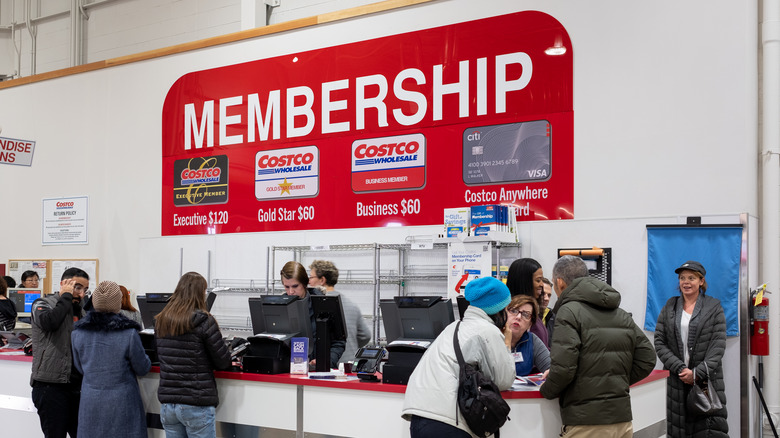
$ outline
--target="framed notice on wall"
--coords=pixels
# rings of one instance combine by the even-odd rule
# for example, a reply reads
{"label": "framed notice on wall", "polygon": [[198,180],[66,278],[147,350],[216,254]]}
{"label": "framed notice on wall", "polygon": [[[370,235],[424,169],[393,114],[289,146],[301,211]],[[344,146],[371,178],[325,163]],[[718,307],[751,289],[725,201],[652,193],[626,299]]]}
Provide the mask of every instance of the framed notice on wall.
{"label": "framed notice on wall", "polygon": [[81,197],[43,199],[42,226],[42,245],[88,244],[88,197]]}

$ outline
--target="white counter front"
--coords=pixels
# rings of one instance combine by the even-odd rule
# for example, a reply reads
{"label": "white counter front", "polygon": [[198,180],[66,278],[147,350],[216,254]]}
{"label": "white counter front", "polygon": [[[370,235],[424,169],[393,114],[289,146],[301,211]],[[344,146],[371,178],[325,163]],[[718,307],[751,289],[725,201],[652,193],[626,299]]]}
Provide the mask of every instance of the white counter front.
{"label": "white counter front", "polygon": [[[218,437],[256,437],[383,437],[400,438],[409,437],[409,424],[400,417],[406,386],[355,381],[314,380],[299,376],[254,374],[237,372],[216,372],[221,404],[217,407]],[[31,357],[0,354],[0,419],[3,425],[3,437],[41,437],[37,414],[31,400],[29,383]],[[510,419],[501,430],[504,437],[551,437],[559,435],[561,424],[558,401],[542,399],[537,390],[503,392],[504,397],[511,407]],[[630,390],[635,438],[657,438],[665,435],[666,427],[665,415],[666,371],[657,370]],[[139,380],[147,415],[149,437],[164,437],[159,420],[159,405],[156,394],[159,378],[158,369],[154,366],[152,372]]]}

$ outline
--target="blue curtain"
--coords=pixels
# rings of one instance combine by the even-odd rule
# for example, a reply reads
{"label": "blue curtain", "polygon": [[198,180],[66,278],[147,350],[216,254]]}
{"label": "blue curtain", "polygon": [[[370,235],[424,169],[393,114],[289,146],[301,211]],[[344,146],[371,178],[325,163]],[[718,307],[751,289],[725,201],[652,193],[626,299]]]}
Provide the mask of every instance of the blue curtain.
{"label": "blue curtain", "polygon": [[706,269],[707,294],[720,300],[725,313],[728,337],[739,335],[738,316],[739,282],[742,230],[742,226],[706,227],[656,227],[648,226],[648,251],[647,302],[645,320],[645,330],[655,331],[656,322],[661,309],[669,298],[679,295],[678,276],[673,271],[688,260],[699,261]]}

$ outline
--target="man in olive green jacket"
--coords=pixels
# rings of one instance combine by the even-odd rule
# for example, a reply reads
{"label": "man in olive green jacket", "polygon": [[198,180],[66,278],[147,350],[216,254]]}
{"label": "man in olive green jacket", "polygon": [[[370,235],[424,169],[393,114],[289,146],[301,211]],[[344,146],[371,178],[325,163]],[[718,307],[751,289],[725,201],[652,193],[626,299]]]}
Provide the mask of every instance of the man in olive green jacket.
{"label": "man in olive green jacket", "polygon": [[545,382],[539,390],[546,399],[559,398],[563,428],[561,437],[631,437],[633,433],[629,386],[645,378],[652,370],[656,362],[655,353],[651,343],[629,314],[618,307],[621,299],[620,293],[604,282],[589,276],[586,265],[579,257],[565,256],[559,259],[553,269],[553,283],[558,299],[554,309],[556,316],[554,335],[551,341],[551,365]]}

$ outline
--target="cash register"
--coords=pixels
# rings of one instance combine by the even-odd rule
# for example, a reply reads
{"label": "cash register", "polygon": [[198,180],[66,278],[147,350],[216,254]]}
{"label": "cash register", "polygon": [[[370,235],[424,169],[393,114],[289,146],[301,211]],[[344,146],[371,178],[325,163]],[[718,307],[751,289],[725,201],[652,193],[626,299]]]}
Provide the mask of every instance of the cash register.
{"label": "cash register", "polygon": [[291,338],[296,337],[305,337],[312,338],[312,328],[309,313],[309,297],[302,299],[294,295],[265,295],[258,298],[249,298],[250,316],[252,320],[254,335],[247,338],[249,345],[242,359],[242,367],[245,372],[268,374],[290,373],[291,348]]}
{"label": "cash register", "polygon": [[433,341],[444,329],[448,325],[454,321],[454,314],[452,302],[439,296],[397,296],[390,300],[380,300],[380,308],[387,337],[388,361],[383,365],[382,378],[383,383],[406,384],[411,374],[424,353]]}

